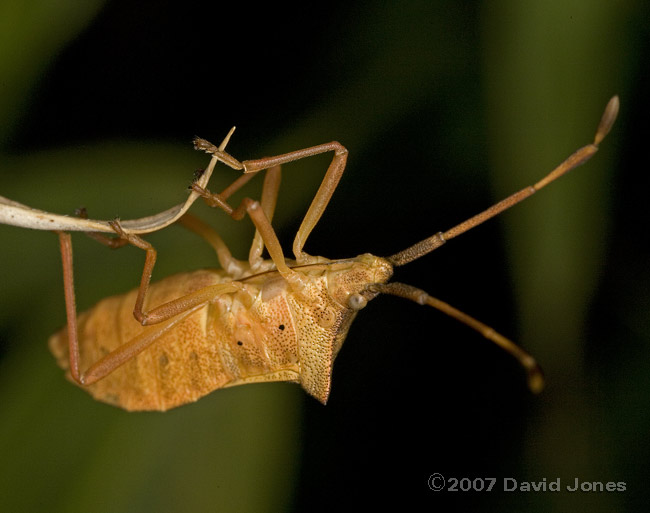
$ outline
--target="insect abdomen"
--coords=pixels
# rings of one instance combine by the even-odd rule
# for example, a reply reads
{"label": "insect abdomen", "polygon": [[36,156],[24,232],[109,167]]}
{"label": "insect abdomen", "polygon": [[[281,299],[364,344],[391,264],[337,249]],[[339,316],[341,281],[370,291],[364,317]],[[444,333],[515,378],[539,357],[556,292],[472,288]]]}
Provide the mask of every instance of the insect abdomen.
{"label": "insect abdomen", "polygon": [[[154,344],[104,378],[86,388],[97,399],[131,410],[165,410],[197,399],[216,389],[229,385],[256,381],[297,380],[296,356],[290,347],[295,347],[295,337],[289,320],[275,319],[273,323],[262,322],[250,305],[243,304],[238,294],[224,294],[161,334]],[[155,325],[143,327],[132,317],[137,290],[124,295],[107,298],[78,318],[80,345],[80,369],[84,370],[107,354],[126,342],[149,331],[164,329],[174,319]],[[145,307],[156,306],[201,288],[226,280],[220,272],[204,270],[170,277],[151,286]],[[67,330],[63,330],[50,339],[50,346],[61,367],[68,369]],[[271,334],[278,335],[274,341],[285,339],[284,350],[279,352],[266,347]],[[254,286],[248,298],[252,300],[255,295]]]}

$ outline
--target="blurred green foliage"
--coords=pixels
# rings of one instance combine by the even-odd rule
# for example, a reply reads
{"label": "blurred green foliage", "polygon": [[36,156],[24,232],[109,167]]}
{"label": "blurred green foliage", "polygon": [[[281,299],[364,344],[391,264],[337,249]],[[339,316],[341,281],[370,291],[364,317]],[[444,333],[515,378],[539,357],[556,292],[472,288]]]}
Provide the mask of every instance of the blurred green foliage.
{"label": "blurred green foliage", "polygon": [[[305,250],[335,258],[365,252],[387,255],[460,221],[541,177],[579,146],[590,142],[605,104],[613,93],[621,95],[622,117],[592,162],[500,218],[400,271],[398,280],[422,287],[521,342],[544,365],[549,388],[536,399],[527,395],[515,364],[462,327],[423,308],[382,297],[361,313],[337,362],[331,404],[322,408],[294,386],[279,384],[227,389],[165,414],[129,414],[97,402],[65,381],[47,351],[46,340],[65,320],[57,242],[54,234],[0,226],[0,508],[4,511],[313,511],[376,506],[394,494],[406,505],[426,503],[448,510],[549,510],[634,511],[647,500],[643,476],[648,467],[648,300],[647,249],[629,227],[645,202],[634,194],[644,183],[631,166],[632,139],[648,133],[634,115],[643,90],[648,8],[638,1],[465,2],[441,1],[334,3],[315,15],[312,7],[251,9],[208,2],[191,5],[167,2],[0,2],[0,194],[32,206],[63,214],[85,205],[93,218],[133,218],[158,212],[182,201],[193,170],[208,163],[186,143],[195,133],[217,141],[234,122],[239,128],[228,150],[241,159],[286,152],[337,138],[350,149],[348,172]],[[127,291],[137,283],[144,255],[132,248],[112,253],[79,234],[73,237],[78,304],[81,311],[105,296]],[[616,494],[430,493],[425,480],[434,472],[461,477],[627,481],[628,491]],[[275,224],[287,248],[328,162],[326,156],[286,167]],[[178,227],[148,237],[160,252],[154,278],[215,263],[210,247]],[[195,211],[215,224],[236,255],[245,255],[253,230],[197,204]],[[215,191],[237,174],[223,169],[213,179]],[[259,194],[259,183],[245,194]]]}

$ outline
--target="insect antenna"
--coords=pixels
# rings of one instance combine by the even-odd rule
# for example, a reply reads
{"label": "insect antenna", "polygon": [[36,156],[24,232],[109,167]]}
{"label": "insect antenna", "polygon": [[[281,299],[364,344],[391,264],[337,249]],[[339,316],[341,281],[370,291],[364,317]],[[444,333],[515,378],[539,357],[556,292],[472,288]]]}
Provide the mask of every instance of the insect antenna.
{"label": "insect antenna", "polygon": [[522,201],[571,170],[583,164],[598,151],[598,146],[611,129],[619,110],[619,96],[614,96],[608,102],[598,127],[593,143],[582,147],[576,151],[546,176],[534,184],[523,189],[511,195],[480,213],[444,232],[439,232],[387,258],[395,266],[400,266],[411,262],[427,254],[441,246],[447,241],[479,225]]}
{"label": "insect antenna", "polygon": [[397,296],[411,300],[419,304],[433,307],[469,326],[516,358],[526,371],[528,388],[534,393],[540,393],[544,386],[544,379],[542,370],[533,357],[513,342],[500,334],[490,327],[445,302],[431,296],[421,289],[405,284],[396,282],[381,284],[376,284],[371,287],[371,291]]}
{"label": "insect antenna", "polygon": [[[444,232],[439,232],[387,258],[393,266],[405,265],[437,249],[451,239],[479,225],[522,201],[563,175],[584,163],[596,153],[599,145],[612,128],[619,110],[619,97],[615,96],[609,100],[601,119],[593,142],[577,150],[546,176],[534,184],[511,195],[480,213]],[[529,389],[537,394],[543,388],[544,380],[540,367],[532,357],[518,346],[486,325],[446,303],[431,296],[421,290],[406,284],[393,282],[384,284],[376,284],[371,287],[372,291],[403,297],[423,305],[429,305],[460,321],[479,332],[487,339],[495,343],[518,359],[527,372]]]}

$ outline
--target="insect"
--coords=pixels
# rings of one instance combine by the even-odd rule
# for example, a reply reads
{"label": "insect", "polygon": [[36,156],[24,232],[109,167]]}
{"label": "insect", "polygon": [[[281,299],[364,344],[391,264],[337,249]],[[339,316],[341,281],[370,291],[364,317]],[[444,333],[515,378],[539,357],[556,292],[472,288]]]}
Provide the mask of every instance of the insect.
{"label": "insect", "polygon": [[[390,294],[431,306],[461,321],[513,355],[526,370],[529,388],[535,393],[543,388],[543,377],[535,360],[518,346],[489,327],[413,286],[390,281],[394,267],[405,265],[433,251],[451,239],[480,224],[526,198],[591,157],[616,120],[619,102],[615,95],[607,105],[593,143],[579,149],[545,177],[443,233],[437,233],[387,258],[364,254],[357,257],[332,260],[307,254],[302,248],[326,208],[344,170],[348,154],[341,144],[333,142],[277,156],[241,162],[206,140],[195,138],[195,146],[244,174],[218,195],[195,181],[190,188],[208,203],[238,220],[248,215],[257,228],[247,261],[236,260],[216,231],[189,213],[178,222],[203,237],[215,249],[221,270],[203,270],[172,276],[150,285],[157,251],[141,237],[125,231],[118,220],[110,223],[118,238],[94,234],[101,242],[112,246],[133,245],[147,252],[140,287],[122,296],[110,297],[77,317],[75,304],[71,239],[69,232],[59,231],[68,327],[50,338],[49,347],[70,379],[90,392],[97,399],[130,410],[165,410],[194,401],[216,389],[249,383],[284,381],[299,383],[311,395],[325,404],[331,391],[333,363],[358,312],[379,294]],[[271,223],[280,183],[280,165],[330,151],[335,155],[293,241],[293,259],[286,258]],[[261,170],[266,170],[260,202],[246,197],[236,208],[227,203],[230,196]],[[271,259],[262,259],[265,248]]]}

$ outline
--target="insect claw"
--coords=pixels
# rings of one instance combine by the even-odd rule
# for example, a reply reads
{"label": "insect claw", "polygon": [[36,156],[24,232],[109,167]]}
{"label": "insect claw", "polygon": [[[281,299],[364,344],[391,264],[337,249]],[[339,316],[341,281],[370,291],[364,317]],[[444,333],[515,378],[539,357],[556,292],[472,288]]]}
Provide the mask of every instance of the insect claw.
{"label": "insect claw", "polygon": [[193,145],[196,150],[203,151],[207,153],[212,154],[219,151],[219,150],[216,146],[205,139],[195,136],[193,140]]}
{"label": "insect claw", "polygon": [[120,239],[123,239],[131,243],[131,236],[124,231],[121,224],[119,217],[117,217],[108,223],[111,227],[116,233]]}
{"label": "insect claw", "polygon": [[232,168],[238,170],[246,169],[244,165],[239,161],[224,151],[225,146],[234,130],[234,127],[224,140],[219,148],[218,147],[206,140],[197,136],[193,141],[194,147],[196,150],[203,151],[216,157],[220,161]]}

